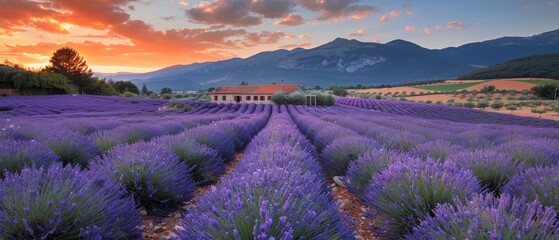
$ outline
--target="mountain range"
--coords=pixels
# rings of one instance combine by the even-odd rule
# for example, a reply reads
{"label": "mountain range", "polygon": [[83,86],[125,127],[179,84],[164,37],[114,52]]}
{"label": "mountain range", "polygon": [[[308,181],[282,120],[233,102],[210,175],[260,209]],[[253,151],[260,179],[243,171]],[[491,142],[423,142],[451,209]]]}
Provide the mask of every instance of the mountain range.
{"label": "mountain range", "polygon": [[474,70],[518,58],[538,54],[559,53],[559,29],[528,37],[506,37],[441,49],[427,49],[413,43],[399,39],[383,44],[338,38],[326,44],[310,49],[296,48],[292,50],[279,50],[259,53],[245,59],[237,58],[220,61],[171,66],[153,72],[138,74],[127,73],[115,74],[98,74],[98,76],[110,78],[117,81],[130,80],[137,85],[145,84],[150,89],[159,89],[169,87],[175,90],[194,90],[225,85],[237,85],[243,81],[253,84],[263,84],[278,83],[282,80],[287,83],[296,83],[307,87],[339,85],[353,85],[360,84],[367,85],[392,84],[416,80],[439,79],[449,79]]}

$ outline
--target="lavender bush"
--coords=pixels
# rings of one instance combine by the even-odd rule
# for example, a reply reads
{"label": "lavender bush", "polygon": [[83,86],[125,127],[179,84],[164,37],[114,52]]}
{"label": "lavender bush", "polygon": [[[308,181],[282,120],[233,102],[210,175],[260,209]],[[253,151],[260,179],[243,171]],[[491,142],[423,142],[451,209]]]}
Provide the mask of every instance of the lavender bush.
{"label": "lavender bush", "polygon": [[454,206],[450,204],[443,204],[436,209],[432,217],[428,216],[421,224],[413,229],[413,234],[406,236],[405,239],[413,240],[434,239],[521,239],[525,240],[538,239],[559,239],[559,226],[556,213],[552,208],[544,208],[538,201],[526,202],[520,198],[515,198],[509,195],[505,194],[498,198],[490,194],[486,195],[476,195],[469,201],[465,203],[459,199],[454,200]]}
{"label": "lavender bush", "polygon": [[89,138],[79,133],[67,130],[54,129],[43,133],[36,139],[43,144],[60,157],[61,162],[65,165],[69,164],[74,165],[79,165],[87,168],[89,160],[94,158],[98,153],[99,151],[95,143]]}
{"label": "lavender bush", "polygon": [[328,197],[327,188],[323,188],[317,175],[310,173],[303,173],[280,168],[257,171],[253,173],[234,176],[223,181],[217,190],[209,193],[199,202],[197,211],[188,213],[175,231],[182,239],[352,239],[351,231],[343,224],[335,206]]}
{"label": "lavender bush", "polygon": [[459,146],[451,144],[452,143],[442,140],[434,140],[436,141],[431,141],[419,144],[414,148],[413,152],[419,157],[424,160],[428,158],[439,160],[446,160],[450,156],[455,153],[459,152],[463,150],[463,148]]}
{"label": "lavender bush", "polygon": [[223,130],[212,125],[207,125],[188,130],[189,131],[184,132],[184,137],[190,139],[194,140],[201,144],[203,144],[218,151],[223,159],[227,162],[232,161],[235,153],[236,148],[235,141]]}
{"label": "lavender bush", "polygon": [[366,152],[378,147],[378,144],[373,140],[364,137],[354,136],[350,136],[348,137],[340,138],[335,140],[330,144],[326,146],[322,152],[322,158],[326,171],[335,175],[344,175],[350,163],[357,159],[360,155]]}
{"label": "lavender bush", "polygon": [[365,204],[376,208],[381,213],[380,217],[386,217],[386,230],[393,236],[400,236],[408,232],[424,218],[433,212],[436,206],[443,203],[451,203],[455,197],[463,201],[473,194],[481,192],[480,184],[470,170],[460,168],[450,161],[442,163],[429,159],[425,160],[411,159],[405,162],[397,162],[391,165],[380,174],[373,176],[364,193],[363,199]]}
{"label": "lavender bush", "polygon": [[559,211],[559,166],[555,165],[555,166],[540,167],[530,168],[514,176],[503,188],[503,192],[518,197],[524,197],[528,200],[539,200],[543,205],[552,207],[557,211]]}
{"label": "lavender bush", "polygon": [[0,239],[139,239],[139,232],[137,228],[140,222],[133,200],[126,197],[124,189],[105,173],[82,172],[78,167],[64,166],[58,162],[47,168],[25,168],[18,174],[8,173],[5,179],[0,182]]}
{"label": "lavender bush", "polygon": [[488,150],[478,150],[476,151],[469,151],[456,154],[450,157],[451,160],[461,167],[470,169],[480,182],[484,186],[490,191],[499,194],[502,187],[504,185],[516,174],[525,168],[525,163],[513,160],[512,156],[494,151]]}
{"label": "lavender bush", "polygon": [[504,153],[509,154],[516,160],[524,162],[528,165],[533,166],[550,165],[554,165],[558,163],[559,159],[559,140],[543,139],[535,139],[533,140],[522,140],[505,143],[497,147],[497,150]]}
{"label": "lavender bush", "polygon": [[176,135],[164,136],[153,140],[153,142],[159,143],[168,148],[177,155],[179,159],[191,168],[191,176],[195,182],[201,182],[209,180],[214,180],[225,171],[225,165],[224,160],[220,157],[218,152],[212,149],[198,143],[191,139],[185,139],[184,136]]}
{"label": "lavender bush", "polygon": [[47,148],[41,144],[35,141],[4,140],[0,140],[0,178],[4,178],[4,172],[18,173],[25,167],[30,167],[34,166],[38,167],[43,166],[47,167],[59,160],[59,158]]}
{"label": "lavender bush", "polygon": [[94,171],[98,171],[111,173],[114,179],[120,182],[126,189],[131,196],[140,204],[144,206],[151,206],[164,203],[175,203],[190,200],[193,196],[194,188],[194,184],[190,175],[190,171],[183,162],[181,162],[175,154],[160,144],[154,143],[139,142],[132,145],[121,145],[114,148],[99,158],[92,162],[90,168]]}
{"label": "lavender bush", "polygon": [[349,189],[359,195],[363,192],[373,176],[382,172],[387,169],[389,165],[396,162],[407,161],[410,157],[410,155],[406,153],[402,153],[397,151],[384,149],[374,149],[361,155],[356,161],[352,161],[349,165],[346,175],[349,181]]}

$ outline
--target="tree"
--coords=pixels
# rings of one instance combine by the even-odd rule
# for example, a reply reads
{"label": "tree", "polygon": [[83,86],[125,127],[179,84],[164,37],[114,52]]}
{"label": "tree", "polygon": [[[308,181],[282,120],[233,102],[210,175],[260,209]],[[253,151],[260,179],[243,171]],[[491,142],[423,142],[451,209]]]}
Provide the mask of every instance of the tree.
{"label": "tree", "polygon": [[334,95],[338,96],[342,96],[344,97],[348,95],[348,91],[342,87],[337,86],[333,86],[332,89]]}
{"label": "tree", "polygon": [[51,65],[47,66],[45,70],[51,72],[58,73],[63,75],[79,88],[79,90],[82,90],[90,84],[93,73],[82,56],[74,49],[69,47],[65,47],[55,51],[53,55],[50,60]]}
{"label": "tree", "polygon": [[306,96],[302,94],[294,94],[289,96],[288,95],[287,100],[288,104],[295,105],[306,105],[307,101]]}
{"label": "tree", "polygon": [[506,107],[506,109],[511,111],[511,115],[513,112],[514,111],[518,109],[518,107],[514,104],[507,104]]}
{"label": "tree", "polygon": [[172,89],[167,87],[163,87],[161,90],[160,94],[162,95],[167,94],[172,94]]}
{"label": "tree", "polygon": [[481,101],[477,103],[477,108],[484,109],[488,107],[489,105],[487,101]]}
{"label": "tree", "polygon": [[144,95],[149,95],[149,91],[144,83],[141,90],[141,94]]}
{"label": "tree", "polygon": [[288,103],[288,99],[284,92],[279,91],[281,92],[277,92],[272,95],[272,102],[273,102],[277,105],[287,104]]}
{"label": "tree", "polygon": [[540,119],[541,117],[541,115],[547,112],[547,109],[543,108],[534,108],[530,110],[532,111],[530,112],[534,113],[539,114]]}
{"label": "tree", "polygon": [[491,108],[497,110],[501,109],[504,105],[503,102],[497,101],[491,104]]}
{"label": "tree", "polygon": [[248,85],[249,85],[248,82],[242,81],[240,84],[241,86]]}
{"label": "tree", "polygon": [[555,89],[558,88],[559,85],[557,84],[545,84],[547,85],[542,85],[536,86],[530,89],[534,92],[535,96],[536,95],[539,97],[547,99],[553,99],[553,94],[555,93]]}
{"label": "tree", "polygon": [[320,90],[323,88],[319,85],[315,85],[314,90]]}
{"label": "tree", "polygon": [[136,85],[130,81],[119,81],[117,82],[113,82],[111,85],[113,86],[114,90],[121,94],[125,92],[130,92],[136,94],[140,94],[140,91]]}

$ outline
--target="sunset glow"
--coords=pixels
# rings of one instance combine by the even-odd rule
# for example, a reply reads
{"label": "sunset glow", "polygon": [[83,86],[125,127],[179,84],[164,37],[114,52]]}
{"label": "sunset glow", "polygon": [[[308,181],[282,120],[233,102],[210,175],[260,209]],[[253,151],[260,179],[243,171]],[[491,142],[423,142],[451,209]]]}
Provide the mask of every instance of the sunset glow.
{"label": "sunset glow", "polygon": [[559,28],[559,7],[554,0],[536,1],[504,0],[482,1],[452,1],[423,1],[321,0],[209,0],[205,1],[183,0],[90,0],[86,1],[66,0],[0,0],[0,58],[34,68],[45,66],[55,50],[65,46],[76,48],[95,72],[146,72],[173,65],[250,56],[259,52],[279,49],[312,48],[333,40],[337,37],[353,38],[366,42],[386,42],[396,39],[404,39],[428,48],[442,48],[504,36],[528,36]]}

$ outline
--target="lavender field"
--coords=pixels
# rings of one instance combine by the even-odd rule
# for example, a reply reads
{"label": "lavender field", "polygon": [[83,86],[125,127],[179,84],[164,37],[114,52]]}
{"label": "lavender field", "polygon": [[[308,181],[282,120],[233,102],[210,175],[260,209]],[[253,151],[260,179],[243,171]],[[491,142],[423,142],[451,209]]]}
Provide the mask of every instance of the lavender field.
{"label": "lavender field", "polygon": [[63,95],[59,96],[17,96],[0,98],[0,239],[347,239],[559,239],[559,164],[559,122],[429,104],[339,97],[336,105],[329,107],[283,106],[256,104],[223,104],[183,101],[192,111],[167,108],[169,101],[131,98]]}

